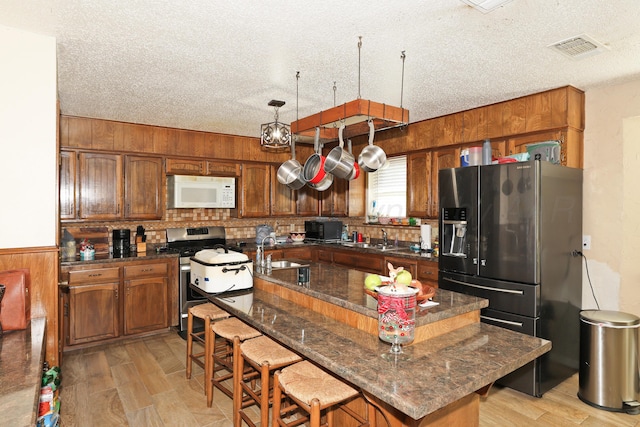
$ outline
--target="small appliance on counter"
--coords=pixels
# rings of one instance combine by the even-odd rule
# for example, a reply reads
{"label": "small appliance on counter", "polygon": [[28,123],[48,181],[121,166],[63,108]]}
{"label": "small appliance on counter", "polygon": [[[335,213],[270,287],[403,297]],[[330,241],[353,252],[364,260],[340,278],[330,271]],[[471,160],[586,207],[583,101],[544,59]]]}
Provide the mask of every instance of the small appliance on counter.
{"label": "small appliance on counter", "polygon": [[199,288],[208,293],[216,293],[248,289],[253,287],[253,264],[246,254],[230,251],[225,248],[223,249],[207,249],[199,251],[194,256],[190,258],[191,270],[191,284]]}
{"label": "small appliance on counter", "polygon": [[308,221],[305,221],[305,229],[306,239],[316,241],[340,241],[342,236],[343,223],[342,221],[326,220],[312,220]]}
{"label": "small appliance on counter", "polygon": [[112,233],[113,249],[113,257],[126,257],[130,255],[130,229],[114,229]]}

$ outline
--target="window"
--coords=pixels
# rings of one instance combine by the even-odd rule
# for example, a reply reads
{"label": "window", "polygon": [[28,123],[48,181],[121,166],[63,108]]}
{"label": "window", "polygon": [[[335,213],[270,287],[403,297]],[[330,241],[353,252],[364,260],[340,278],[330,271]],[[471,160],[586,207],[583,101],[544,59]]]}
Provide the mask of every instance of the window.
{"label": "window", "polygon": [[375,201],[375,212],[378,216],[401,217],[406,217],[406,193],[407,189],[406,178],[406,156],[390,157],[384,166],[376,172],[368,175],[367,199],[368,213],[372,213]]}

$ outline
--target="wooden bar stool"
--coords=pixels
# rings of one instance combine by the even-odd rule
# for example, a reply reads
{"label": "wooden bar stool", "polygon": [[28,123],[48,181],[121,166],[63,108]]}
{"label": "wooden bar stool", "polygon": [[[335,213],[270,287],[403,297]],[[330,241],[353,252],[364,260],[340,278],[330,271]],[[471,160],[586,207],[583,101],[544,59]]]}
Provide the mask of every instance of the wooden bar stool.
{"label": "wooden bar stool", "polygon": [[[190,380],[192,372],[192,363],[194,362],[205,370],[205,379],[210,366],[209,361],[206,356],[207,342],[212,339],[212,335],[210,326],[212,321],[230,317],[230,314],[211,303],[204,303],[188,308],[187,336],[186,367],[186,378]],[[194,317],[199,318],[204,320],[204,330],[201,332],[193,332],[193,323]],[[197,353],[193,353],[193,345],[194,341],[202,346],[203,350]],[[204,390],[206,393],[206,384]]]}
{"label": "wooden bar stool", "polygon": [[[320,427],[322,412],[326,414],[326,426],[333,427],[333,411],[339,407],[357,421],[360,427],[368,427],[370,424],[368,420],[356,413],[346,405],[341,405],[358,396],[359,392],[306,360],[289,366],[274,374],[274,385],[272,415],[272,427],[290,427],[297,426],[308,421],[310,427]],[[287,416],[300,409],[306,411],[305,415],[288,422],[283,421],[283,416]],[[288,406],[282,407],[282,394],[294,402]]]}
{"label": "wooden bar stool", "polygon": [[[248,426],[257,427],[244,409],[251,406],[256,405],[260,408],[260,426],[269,426],[269,407],[272,394],[272,375],[273,371],[303,360],[300,356],[280,345],[266,336],[260,336],[240,343],[238,337],[234,338],[234,382],[233,413],[234,427],[240,427],[243,419]],[[255,383],[256,378],[260,378],[260,387],[256,390]]]}
{"label": "wooden bar stool", "polygon": [[[211,407],[213,400],[213,387],[217,388],[233,399],[233,388],[222,384],[233,377],[233,341],[236,336],[242,343],[242,341],[260,336],[260,332],[234,317],[212,323],[210,327],[212,334],[212,339],[208,341],[207,352],[204,357],[211,361],[211,368],[205,377],[205,381],[207,401],[207,407]],[[222,375],[216,376],[218,371],[226,371]],[[215,339],[220,336],[223,340]]]}

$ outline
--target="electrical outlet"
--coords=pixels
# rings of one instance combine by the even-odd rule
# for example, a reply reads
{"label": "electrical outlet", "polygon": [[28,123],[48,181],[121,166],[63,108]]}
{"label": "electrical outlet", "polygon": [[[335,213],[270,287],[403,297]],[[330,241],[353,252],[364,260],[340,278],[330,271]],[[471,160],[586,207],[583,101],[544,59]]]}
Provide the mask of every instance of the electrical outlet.
{"label": "electrical outlet", "polygon": [[582,249],[585,250],[590,250],[591,248],[591,236],[589,235],[583,235],[582,244]]}

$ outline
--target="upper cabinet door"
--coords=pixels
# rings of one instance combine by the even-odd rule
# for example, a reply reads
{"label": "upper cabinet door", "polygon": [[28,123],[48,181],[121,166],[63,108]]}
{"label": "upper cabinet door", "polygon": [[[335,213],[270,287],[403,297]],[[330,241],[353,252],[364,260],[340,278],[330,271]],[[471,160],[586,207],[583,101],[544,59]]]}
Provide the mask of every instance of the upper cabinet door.
{"label": "upper cabinet door", "polygon": [[61,151],[60,154],[60,169],[59,173],[60,181],[60,186],[59,201],[60,205],[59,210],[61,219],[75,219],[76,215],[76,196],[75,192],[76,166],[77,158],[75,152]]}
{"label": "upper cabinet door", "polygon": [[122,162],[121,155],[97,153],[80,153],[78,158],[79,164],[79,215],[79,219],[118,219],[122,217]]}
{"label": "upper cabinet door", "polygon": [[431,191],[430,187],[431,171],[431,152],[423,152],[412,154],[407,156],[407,216],[416,217],[427,217],[429,210]]}
{"label": "upper cabinet door", "polygon": [[125,218],[134,219],[161,219],[163,211],[163,192],[162,166],[163,168],[162,158],[158,157],[138,156],[125,156],[125,210],[124,214]]}
{"label": "upper cabinet door", "polygon": [[269,205],[270,199],[270,165],[257,163],[254,164],[248,163],[242,165],[241,180],[241,197],[239,202],[240,206],[240,217],[268,217],[270,213]]}
{"label": "upper cabinet door", "polygon": [[286,185],[280,183],[277,178],[277,166],[271,166],[271,215],[276,216],[291,216],[295,215],[296,207],[295,192]]}
{"label": "upper cabinet door", "polygon": [[437,150],[432,153],[432,164],[430,185],[431,187],[429,208],[428,217],[433,218],[438,218],[439,212],[438,171],[442,169],[454,168],[459,167],[460,148],[443,148]]}

